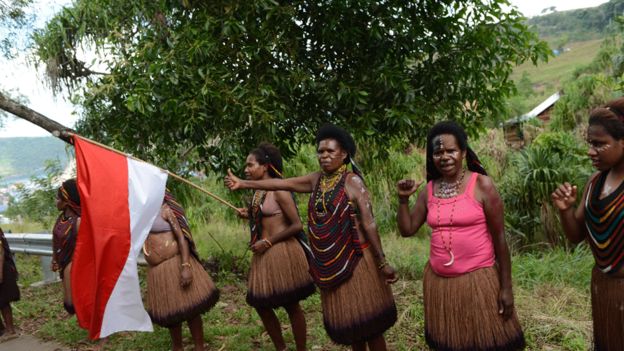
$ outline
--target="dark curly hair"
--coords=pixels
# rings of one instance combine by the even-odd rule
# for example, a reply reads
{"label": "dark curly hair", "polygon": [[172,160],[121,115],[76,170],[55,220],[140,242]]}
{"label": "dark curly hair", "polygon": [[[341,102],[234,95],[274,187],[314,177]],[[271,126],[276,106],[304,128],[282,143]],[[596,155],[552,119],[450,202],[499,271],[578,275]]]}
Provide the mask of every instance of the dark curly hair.
{"label": "dark curly hair", "polygon": [[605,106],[596,108],[591,111],[589,118],[589,125],[598,125],[603,126],[606,132],[614,138],[618,140],[624,139],[624,97],[622,97],[608,102]]}
{"label": "dark curly hair", "polygon": [[267,142],[260,143],[256,149],[254,149],[249,153],[254,156],[259,164],[264,165],[269,165],[268,170],[269,175],[273,178],[283,178],[283,165],[281,153],[279,149],[272,144]]}
{"label": "dark curly hair", "polygon": [[477,156],[474,152],[468,145],[468,138],[466,133],[460,125],[453,121],[445,121],[435,124],[429,131],[427,138],[426,160],[427,176],[427,181],[438,179],[442,176],[435,166],[433,159],[433,139],[438,136],[444,134],[450,134],[455,136],[459,147],[462,151],[466,151],[466,155],[467,165],[469,170],[480,174],[487,175],[487,173],[481,164]]}

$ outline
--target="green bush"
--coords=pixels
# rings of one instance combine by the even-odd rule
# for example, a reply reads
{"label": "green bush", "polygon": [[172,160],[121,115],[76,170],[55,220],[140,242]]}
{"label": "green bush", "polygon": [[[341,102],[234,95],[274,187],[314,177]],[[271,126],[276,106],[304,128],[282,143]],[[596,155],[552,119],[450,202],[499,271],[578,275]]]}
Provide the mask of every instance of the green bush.
{"label": "green bush", "polygon": [[591,166],[585,154],[585,150],[573,134],[562,132],[545,132],[538,136],[531,145],[519,152],[512,155],[502,181],[501,191],[506,207],[506,223],[510,233],[523,245],[527,245],[544,242],[554,246],[564,242],[561,230],[557,225],[556,212],[550,206],[550,195],[559,184],[567,181],[582,188],[591,173]]}

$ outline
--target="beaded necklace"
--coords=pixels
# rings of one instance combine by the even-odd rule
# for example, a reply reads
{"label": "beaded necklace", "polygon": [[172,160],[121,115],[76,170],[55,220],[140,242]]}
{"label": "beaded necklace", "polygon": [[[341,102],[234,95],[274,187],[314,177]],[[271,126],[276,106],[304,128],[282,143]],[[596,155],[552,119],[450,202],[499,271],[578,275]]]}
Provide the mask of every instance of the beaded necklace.
{"label": "beaded necklace", "polygon": [[600,198],[601,190],[606,182],[608,172],[601,172],[601,174],[593,179],[588,186],[587,195],[584,201],[585,223],[589,236],[588,241],[595,259],[596,265],[603,273],[610,274],[621,271],[624,264],[624,221],[621,220],[624,218],[624,182],[619,185],[616,189],[604,198]]}
{"label": "beaded necklace", "polygon": [[332,198],[336,189],[336,186],[341,179],[343,175],[346,171],[346,166],[344,163],[338,170],[333,173],[329,174],[322,174],[319,180],[319,185],[317,189],[317,193],[315,197],[315,210],[319,213],[327,213],[326,201]]}
{"label": "beaded necklace", "polygon": [[442,180],[438,183],[438,187],[435,193],[436,197],[445,199],[454,197],[458,195],[462,184],[464,179],[465,173],[465,168],[463,168],[461,176],[454,182],[450,183]]}
{"label": "beaded necklace", "polygon": [[[444,248],[448,252],[450,257],[450,261],[444,264],[444,266],[451,266],[454,262],[454,255],[452,249],[453,220],[454,211],[457,200],[457,198],[455,198],[452,203],[449,221],[449,228],[447,232],[448,244],[447,244],[443,234],[440,229],[440,235]],[[440,218],[440,212],[441,202],[439,198],[437,201],[437,228],[441,228],[440,223],[441,223]]]}
{"label": "beaded necklace", "polygon": [[454,198],[452,204],[449,220],[449,228],[447,233],[448,245],[442,232],[439,233],[445,250],[449,253],[450,261],[444,264],[444,266],[451,266],[454,262],[454,254],[452,250],[453,219],[455,207],[461,186],[462,186],[465,175],[465,169],[462,169],[462,175],[454,182],[450,183],[439,181],[438,188],[434,195],[438,198],[437,203],[437,227],[441,229],[440,222],[440,211],[441,203],[440,199],[445,199]]}
{"label": "beaded necklace", "polygon": [[346,193],[345,182],[348,174],[345,166],[344,171],[339,171],[340,177],[331,188],[331,182],[326,182],[327,187],[324,192],[321,188],[322,179],[320,177],[309,201],[308,212],[308,222],[309,236],[313,257],[310,263],[310,271],[316,284],[322,289],[332,289],[350,278],[362,254],[356,227],[356,216],[354,208]]}

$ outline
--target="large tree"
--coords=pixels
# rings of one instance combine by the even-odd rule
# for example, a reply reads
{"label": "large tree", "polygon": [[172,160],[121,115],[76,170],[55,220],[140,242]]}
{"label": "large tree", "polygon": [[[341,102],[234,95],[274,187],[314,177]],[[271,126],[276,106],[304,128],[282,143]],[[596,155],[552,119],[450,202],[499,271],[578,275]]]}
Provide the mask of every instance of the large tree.
{"label": "large tree", "polygon": [[[39,60],[47,65],[54,85],[72,88],[84,112],[78,126],[83,133],[169,167],[195,169],[224,166],[262,140],[271,140],[287,152],[303,142],[310,142],[312,133],[324,122],[332,122],[345,126],[354,133],[364,147],[369,144],[386,145],[394,139],[421,140],[434,120],[449,118],[459,120],[473,133],[504,110],[504,99],[515,87],[508,77],[515,65],[528,59],[536,61],[547,57],[547,46],[524,26],[521,14],[510,8],[507,0],[367,0],[307,0],[303,1],[245,0],[206,1],[192,0],[77,0],[55,17],[35,36]],[[77,57],[83,46],[98,52],[100,73]]]}

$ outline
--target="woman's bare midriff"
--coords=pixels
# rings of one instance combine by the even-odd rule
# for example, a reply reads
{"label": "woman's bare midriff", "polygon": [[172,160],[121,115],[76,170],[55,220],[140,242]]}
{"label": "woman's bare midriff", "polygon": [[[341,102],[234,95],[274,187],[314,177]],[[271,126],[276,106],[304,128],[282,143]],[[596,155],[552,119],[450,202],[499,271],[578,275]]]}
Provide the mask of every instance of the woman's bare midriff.
{"label": "woman's bare midriff", "polygon": [[285,217],[281,214],[268,217],[262,217],[262,239],[267,239],[272,242],[273,236],[274,235],[284,230],[288,227],[288,222],[287,224]]}
{"label": "woman's bare midriff", "polygon": [[179,249],[178,244],[173,232],[169,231],[167,232],[150,233],[147,238],[144,245],[144,253],[146,262],[151,266],[155,266],[174,256],[179,253]]}

